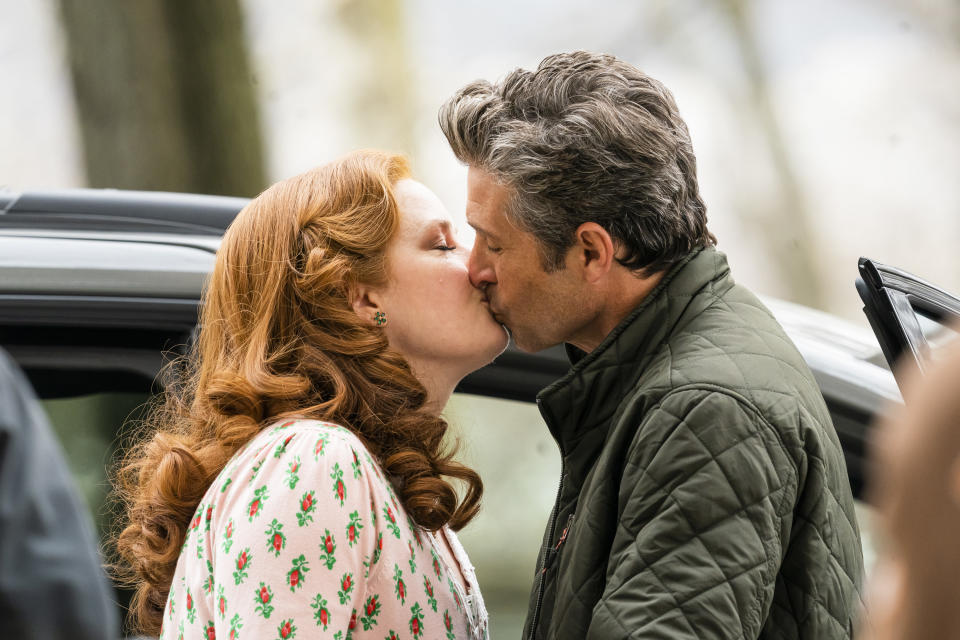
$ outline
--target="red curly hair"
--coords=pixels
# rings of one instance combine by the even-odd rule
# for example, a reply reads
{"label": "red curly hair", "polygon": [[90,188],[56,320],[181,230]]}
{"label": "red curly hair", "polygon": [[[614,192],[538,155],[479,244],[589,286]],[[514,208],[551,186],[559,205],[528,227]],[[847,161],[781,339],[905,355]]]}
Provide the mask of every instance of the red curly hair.
{"label": "red curly hair", "polygon": [[[402,356],[389,348],[383,333],[360,318],[350,305],[357,284],[380,285],[387,281],[386,249],[399,224],[399,213],[394,192],[396,182],[411,175],[403,157],[365,150],[274,185],[244,207],[225,234],[205,294],[198,339],[190,355],[166,368],[173,376],[114,475],[115,489],[126,515],[116,541],[118,576],[136,588],[130,611],[132,627],[146,634],[158,634],[169,589],[189,522],[204,493],[235,452],[272,421],[297,416],[340,423],[358,435],[386,470],[408,514],[420,525],[433,531],[445,525],[460,529],[476,515],[483,489],[478,474],[453,460],[453,449],[445,446],[446,421],[425,411],[426,391]],[[450,480],[458,481],[466,490],[461,500]]]}

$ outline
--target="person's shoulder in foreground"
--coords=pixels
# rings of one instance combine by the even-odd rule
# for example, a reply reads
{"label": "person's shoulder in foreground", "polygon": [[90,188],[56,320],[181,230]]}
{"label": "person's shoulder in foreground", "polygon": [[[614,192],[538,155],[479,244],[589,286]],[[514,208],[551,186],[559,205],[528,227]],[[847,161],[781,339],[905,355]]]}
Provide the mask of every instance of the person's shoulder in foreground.
{"label": "person's shoulder in foreground", "polygon": [[560,447],[563,468],[557,501],[546,529],[524,632],[526,638],[704,637],[848,638],[860,607],[861,551],[851,492],[839,443],[813,375],[778,323],[754,296],[735,283],[707,225],[690,137],[671,94],[661,83],[612,56],[576,52],[547,57],[535,71],[516,70],[497,84],[477,80],[459,91],[440,110],[440,124],[457,157],[469,166],[467,220],[478,232],[469,267],[474,284],[483,289],[494,316],[509,327],[519,348],[534,351],[565,342],[575,364],[569,373],[538,396],[541,412]]}
{"label": "person's shoulder in foreground", "polygon": [[[298,632],[328,638],[389,638],[399,633],[422,637],[425,631],[469,638],[465,627],[481,614],[471,606],[480,596],[466,593],[432,545],[435,538],[412,522],[399,503],[389,481],[357,435],[338,424],[310,419],[287,419],[266,428],[231,459],[201,500],[184,542],[164,616],[161,638],[213,633],[227,637],[294,637]],[[465,556],[460,556],[464,571],[469,569]]]}
{"label": "person's shoulder in foreground", "polygon": [[116,637],[119,627],[108,584],[101,567],[96,543],[87,514],[74,488],[72,478],[54,435],[26,379],[6,353],[0,351],[0,510],[0,638],[56,638],[99,639]]}

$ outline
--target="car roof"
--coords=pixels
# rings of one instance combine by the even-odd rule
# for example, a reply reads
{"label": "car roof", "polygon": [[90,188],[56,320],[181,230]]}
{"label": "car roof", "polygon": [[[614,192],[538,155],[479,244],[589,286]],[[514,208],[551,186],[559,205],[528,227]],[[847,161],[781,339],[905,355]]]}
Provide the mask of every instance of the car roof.
{"label": "car roof", "polygon": [[[0,195],[0,294],[58,294],[191,299],[198,301],[223,232],[248,200],[233,197],[114,190],[80,189]],[[805,357],[828,401],[842,402],[872,415],[887,403],[900,401],[899,392],[872,331],[827,313],[767,296],[763,300]],[[502,357],[556,374],[568,366],[562,348],[553,348],[532,357],[511,349]]]}

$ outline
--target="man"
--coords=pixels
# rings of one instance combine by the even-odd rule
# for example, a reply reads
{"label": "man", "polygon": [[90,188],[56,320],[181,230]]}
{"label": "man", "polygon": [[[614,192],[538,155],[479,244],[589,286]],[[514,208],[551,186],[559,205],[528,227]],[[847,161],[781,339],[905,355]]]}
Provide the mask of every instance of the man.
{"label": "man", "polygon": [[565,342],[573,364],[569,374],[538,394],[540,410],[561,451],[562,469],[557,500],[546,530],[523,634],[525,638],[848,638],[859,606],[862,554],[843,456],[818,386],[801,356],[768,311],[749,291],[735,284],[707,226],[689,133],[667,88],[616,57],[578,52],[547,57],[535,71],[516,70],[496,85],[479,80],[463,88],[440,109],[440,124],[457,157],[469,166],[467,218],[478,234],[470,262],[471,280],[485,291],[493,315],[510,329],[517,346],[530,352]]}
{"label": "man", "polygon": [[942,640],[960,640],[960,609],[956,605],[960,588],[960,463],[960,342],[944,346],[925,378],[915,368],[904,388],[905,406],[878,426],[873,456],[872,490],[886,544],[871,581],[869,605],[871,640],[909,640],[919,638],[936,638]]}
{"label": "man", "polygon": [[55,437],[26,379],[6,353],[0,350],[0,638],[11,638],[55,640],[61,638],[101,640],[118,636],[119,626],[109,587],[102,571],[87,513],[75,491],[72,478]]}

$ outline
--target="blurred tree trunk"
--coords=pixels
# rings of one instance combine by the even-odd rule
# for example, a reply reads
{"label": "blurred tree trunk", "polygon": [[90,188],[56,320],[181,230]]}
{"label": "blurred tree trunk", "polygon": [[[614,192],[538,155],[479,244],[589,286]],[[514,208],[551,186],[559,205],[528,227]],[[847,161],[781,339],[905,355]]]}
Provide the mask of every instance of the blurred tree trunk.
{"label": "blurred tree trunk", "polygon": [[253,195],[266,184],[257,103],[246,51],[241,11],[237,0],[136,0],[60,0],[83,142],[88,183],[92,186],[241,195]]}
{"label": "blurred tree trunk", "polygon": [[341,32],[347,35],[353,43],[351,56],[357,69],[349,89],[348,118],[355,131],[354,137],[361,145],[386,148],[416,157],[418,142],[414,124],[418,121],[415,102],[415,78],[412,71],[404,19],[404,0],[339,0],[335,7],[335,15]]}
{"label": "blurred tree trunk", "polygon": [[761,211],[749,216],[749,223],[756,228],[770,255],[772,267],[779,272],[780,280],[787,286],[789,299],[817,308],[824,308],[824,297],[820,274],[814,259],[817,249],[814,227],[779,121],[770,99],[766,69],[749,13],[749,0],[724,0],[722,6],[734,36],[745,71],[750,93],[750,102],[758,124],[764,133],[774,170],[779,179],[780,196],[776,211]]}

